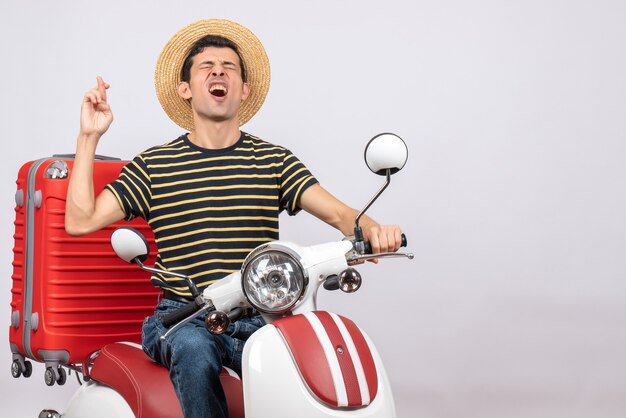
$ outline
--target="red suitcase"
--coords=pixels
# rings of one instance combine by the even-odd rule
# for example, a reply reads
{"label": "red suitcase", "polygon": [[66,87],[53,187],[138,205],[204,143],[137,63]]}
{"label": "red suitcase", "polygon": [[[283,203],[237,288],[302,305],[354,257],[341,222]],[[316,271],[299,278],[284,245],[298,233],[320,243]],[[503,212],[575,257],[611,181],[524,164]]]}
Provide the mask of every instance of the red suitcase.
{"label": "red suitcase", "polygon": [[[78,369],[90,355],[108,343],[119,341],[140,342],[142,320],[152,313],[160,291],[151,286],[148,273],[117,258],[110,245],[110,235],[117,226],[128,223],[123,221],[88,235],[77,237],[67,235],[64,228],[65,198],[73,164],[72,156],[55,156],[27,163],[21,167],[17,179],[14,258],[12,279],[11,322],[9,329],[10,346],[13,354],[12,373],[14,377],[32,375],[32,365],[25,358],[46,363],[45,380],[48,385],[65,383],[66,373],[61,365]],[[94,189],[97,193],[116,177],[127,162],[100,156],[94,164]],[[136,219],[129,224],[142,232],[151,244],[152,258],[156,253],[152,232],[144,220]]]}

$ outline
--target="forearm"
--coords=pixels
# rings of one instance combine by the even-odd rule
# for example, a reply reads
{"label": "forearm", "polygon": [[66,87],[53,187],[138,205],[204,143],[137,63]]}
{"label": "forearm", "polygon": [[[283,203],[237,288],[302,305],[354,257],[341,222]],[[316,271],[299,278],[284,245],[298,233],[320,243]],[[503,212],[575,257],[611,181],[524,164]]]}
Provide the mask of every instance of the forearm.
{"label": "forearm", "polygon": [[[315,185],[306,191],[301,198],[300,205],[303,209],[332,226],[339,230],[346,236],[352,235],[354,232],[355,221],[358,214],[357,210],[348,206],[336,198],[319,185]],[[360,220],[360,224],[365,230],[378,225],[374,220],[363,214]]]}
{"label": "forearm", "polygon": [[106,91],[110,85],[104,82],[102,78],[97,76],[97,86],[88,91],[84,96],[81,108],[80,131],[77,141],[76,155],[69,182],[66,202],[65,225],[66,232],[71,235],[83,235],[99,229],[124,217],[124,212],[111,192],[103,192],[96,198],[93,185],[94,159],[97,145],[102,135],[106,132],[113,120],[113,115],[107,101]]}
{"label": "forearm", "polygon": [[[359,211],[344,204],[341,204],[338,208],[335,216],[329,224],[330,224],[340,231],[346,236],[353,235],[354,231],[356,218],[358,215]],[[369,230],[372,227],[379,224],[367,215],[363,215],[359,220],[359,226],[365,231]]]}
{"label": "forearm", "polygon": [[[306,190],[301,197],[300,202],[300,207],[315,216],[338,229],[346,236],[354,234],[355,221],[358,214],[357,210],[349,207],[337,199],[319,185],[315,185]],[[362,229],[364,238],[371,243],[374,252],[397,251],[401,243],[401,229],[396,225],[380,225],[367,215],[363,215],[359,221],[359,225]]]}
{"label": "forearm", "polygon": [[69,181],[66,205],[65,223],[67,232],[71,235],[80,235],[90,232],[89,224],[95,212],[95,197],[93,185],[93,170],[95,153],[99,137],[79,134],[77,141],[77,145],[75,158]]}

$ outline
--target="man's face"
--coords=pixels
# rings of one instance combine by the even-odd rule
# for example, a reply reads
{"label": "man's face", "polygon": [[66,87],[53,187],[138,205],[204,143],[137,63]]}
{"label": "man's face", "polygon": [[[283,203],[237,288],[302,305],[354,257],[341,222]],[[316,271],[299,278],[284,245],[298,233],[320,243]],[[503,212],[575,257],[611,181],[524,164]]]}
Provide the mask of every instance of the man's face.
{"label": "man's face", "polygon": [[195,117],[216,121],[226,121],[237,117],[241,103],[247,98],[249,91],[248,85],[241,79],[241,66],[239,58],[236,52],[229,48],[208,47],[193,57],[189,82],[181,82],[177,88],[180,96],[190,101]]}

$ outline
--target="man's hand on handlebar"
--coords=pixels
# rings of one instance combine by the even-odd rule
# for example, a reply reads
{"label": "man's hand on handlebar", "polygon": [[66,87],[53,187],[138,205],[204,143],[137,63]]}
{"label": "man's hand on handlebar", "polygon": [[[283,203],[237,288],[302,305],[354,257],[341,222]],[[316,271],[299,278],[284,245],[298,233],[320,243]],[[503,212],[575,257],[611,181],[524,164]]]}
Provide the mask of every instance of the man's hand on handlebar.
{"label": "man's hand on handlebar", "polygon": [[[366,241],[369,241],[371,248],[373,254],[387,252],[394,252],[398,251],[402,243],[402,231],[398,225],[384,225],[374,224],[365,228],[364,229],[364,236]],[[371,261],[377,263],[377,258]]]}

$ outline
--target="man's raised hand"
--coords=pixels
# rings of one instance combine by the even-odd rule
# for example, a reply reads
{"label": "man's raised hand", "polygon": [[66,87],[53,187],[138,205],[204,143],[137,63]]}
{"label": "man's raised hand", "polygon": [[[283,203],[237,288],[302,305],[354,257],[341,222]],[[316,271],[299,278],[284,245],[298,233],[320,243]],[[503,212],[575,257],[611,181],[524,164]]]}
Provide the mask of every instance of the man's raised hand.
{"label": "man's raised hand", "polygon": [[94,136],[99,137],[105,133],[113,121],[113,115],[107,100],[107,95],[106,90],[111,86],[103,80],[99,75],[97,78],[97,86],[88,91],[84,96],[81,109],[80,130],[81,135],[86,136]]}

